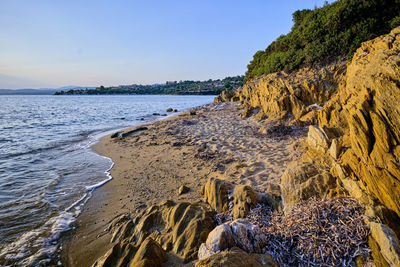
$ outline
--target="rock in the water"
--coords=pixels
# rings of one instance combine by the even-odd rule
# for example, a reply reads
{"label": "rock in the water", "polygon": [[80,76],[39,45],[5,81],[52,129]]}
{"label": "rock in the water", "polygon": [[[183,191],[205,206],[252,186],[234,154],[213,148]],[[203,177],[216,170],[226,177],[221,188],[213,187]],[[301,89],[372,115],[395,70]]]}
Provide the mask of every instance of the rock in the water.
{"label": "rock in the water", "polygon": [[336,188],[336,181],[328,171],[321,171],[316,168],[313,163],[307,162],[295,161],[288,164],[287,168],[281,179],[281,187],[284,210],[289,209],[297,202],[301,200],[306,200],[312,197],[322,198],[333,193]]}
{"label": "rock in the water", "polygon": [[189,192],[190,190],[190,188],[184,185],[180,187],[179,187],[178,191],[178,195],[181,195]]}
{"label": "rock in the water", "polygon": [[278,267],[278,264],[274,261],[270,255],[261,255],[249,254],[239,248],[235,247],[226,251],[222,251],[214,254],[204,259],[200,260],[196,262],[195,267]]}
{"label": "rock in the water", "polygon": [[168,112],[173,112],[173,109],[171,108],[169,108],[165,111]]}

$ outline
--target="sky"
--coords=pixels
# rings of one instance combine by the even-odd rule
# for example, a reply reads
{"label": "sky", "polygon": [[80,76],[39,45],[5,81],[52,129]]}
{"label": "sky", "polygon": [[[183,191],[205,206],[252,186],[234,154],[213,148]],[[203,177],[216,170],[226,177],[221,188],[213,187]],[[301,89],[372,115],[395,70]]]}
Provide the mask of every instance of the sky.
{"label": "sky", "polygon": [[263,50],[278,37],[289,32],[293,24],[291,14],[298,9],[321,7],[325,1],[321,0],[155,0],[31,0],[0,0],[0,88],[7,89],[30,88],[53,88],[70,85],[83,86],[106,86],[126,84],[150,84],[178,80],[203,80],[223,78],[229,76],[244,75],[248,64],[256,51]]}

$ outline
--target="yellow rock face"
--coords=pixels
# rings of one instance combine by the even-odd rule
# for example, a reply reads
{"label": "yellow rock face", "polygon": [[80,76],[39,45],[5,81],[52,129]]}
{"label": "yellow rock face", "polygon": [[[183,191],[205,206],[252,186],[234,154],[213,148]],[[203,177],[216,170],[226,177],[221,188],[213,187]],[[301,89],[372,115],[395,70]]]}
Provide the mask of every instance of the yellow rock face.
{"label": "yellow rock face", "polygon": [[[322,105],[336,93],[338,82],[342,81],[346,67],[345,62],[338,62],[327,67],[318,69],[312,68],[304,68],[296,72],[289,74],[284,72],[272,73],[246,83],[241,90],[236,93],[236,97],[249,109],[256,108],[261,108],[261,111],[268,117],[279,119],[289,116],[294,116],[295,120],[310,112],[309,106],[315,104]],[[313,120],[312,116],[310,113],[308,117],[304,117],[303,120]]]}
{"label": "yellow rock face", "polygon": [[[340,146],[328,147],[331,151],[322,155],[327,148],[322,141],[318,142],[316,131],[310,131],[310,141],[315,141],[314,148],[318,145],[322,148],[319,155],[314,153],[318,157],[331,157],[334,163],[331,167],[333,175],[341,179],[354,179],[376,203],[380,203],[400,217],[400,26],[388,34],[364,43],[356,52],[350,63],[341,62],[325,67],[304,68],[290,74],[282,72],[270,74],[248,82],[236,94],[245,108],[250,109],[258,108],[269,117],[280,119],[288,116],[293,119],[312,124],[317,122],[319,126],[310,129],[327,129],[332,134],[325,143],[328,144],[335,139],[340,140]],[[322,107],[310,113],[310,107],[313,103]]]}
{"label": "yellow rock face", "polygon": [[[356,158],[343,158],[343,163],[351,168],[355,175],[365,183],[369,191],[387,207],[400,215],[400,158],[395,152],[400,140],[400,28],[396,28],[389,34],[364,43],[357,51],[347,69],[346,86],[339,90],[340,99],[347,100],[343,104],[344,111],[348,114],[347,120],[351,145],[350,149]],[[360,162],[355,165],[355,161]]]}

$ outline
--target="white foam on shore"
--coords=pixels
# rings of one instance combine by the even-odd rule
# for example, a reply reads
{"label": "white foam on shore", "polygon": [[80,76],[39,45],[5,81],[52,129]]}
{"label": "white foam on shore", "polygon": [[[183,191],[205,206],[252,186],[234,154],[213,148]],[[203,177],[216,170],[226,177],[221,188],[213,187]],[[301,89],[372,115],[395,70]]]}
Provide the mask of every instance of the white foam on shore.
{"label": "white foam on shore", "polygon": [[[1,249],[0,254],[0,258],[6,261],[3,266],[38,266],[50,264],[56,252],[61,250],[59,241],[61,234],[74,228],[75,221],[82,211],[82,207],[90,198],[93,191],[113,179],[109,171],[114,167],[114,163],[110,158],[94,153],[99,156],[110,161],[110,166],[107,170],[103,171],[107,178],[104,180],[92,185],[85,187],[85,191],[82,197],[77,200],[61,212],[56,216],[49,219],[40,227],[23,234],[16,240]],[[88,144],[92,146],[100,140],[97,138],[93,140],[91,140],[80,148],[89,148]]]}

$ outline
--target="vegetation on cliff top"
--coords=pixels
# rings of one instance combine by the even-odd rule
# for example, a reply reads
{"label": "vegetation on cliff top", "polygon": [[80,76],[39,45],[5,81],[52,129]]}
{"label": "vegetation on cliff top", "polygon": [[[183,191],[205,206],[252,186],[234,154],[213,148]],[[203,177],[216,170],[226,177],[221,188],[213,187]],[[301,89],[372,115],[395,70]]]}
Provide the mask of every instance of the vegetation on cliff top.
{"label": "vegetation on cliff top", "polygon": [[81,89],[57,92],[56,95],[89,94],[87,95],[110,94],[162,94],[185,95],[219,95],[222,91],[235,89],[243,85],[244,76],[235,76],[233,77],[227,77],[223,79],[202,81],[169,81],[164,84],[142,85],[124,85],[108,87],[101,86],[94,89]]}
{"label": "vegetation on cliff top", "polygon": [[267,47],[265,51],[257,51],[248,67],[245,77],[245,82],[252,78],[282,70],[289,72],[303,66],[318,63],[327,63],[332,61],[341,56],[351,58],[358,47],[365,41],[389,32],[393,28],[400,25],[400,0],[340,0],[330,4],[326,4],[320,8],[299,10],[293,13],[293,20],[294,24],[290,32],[286,35],[281,36]]}

